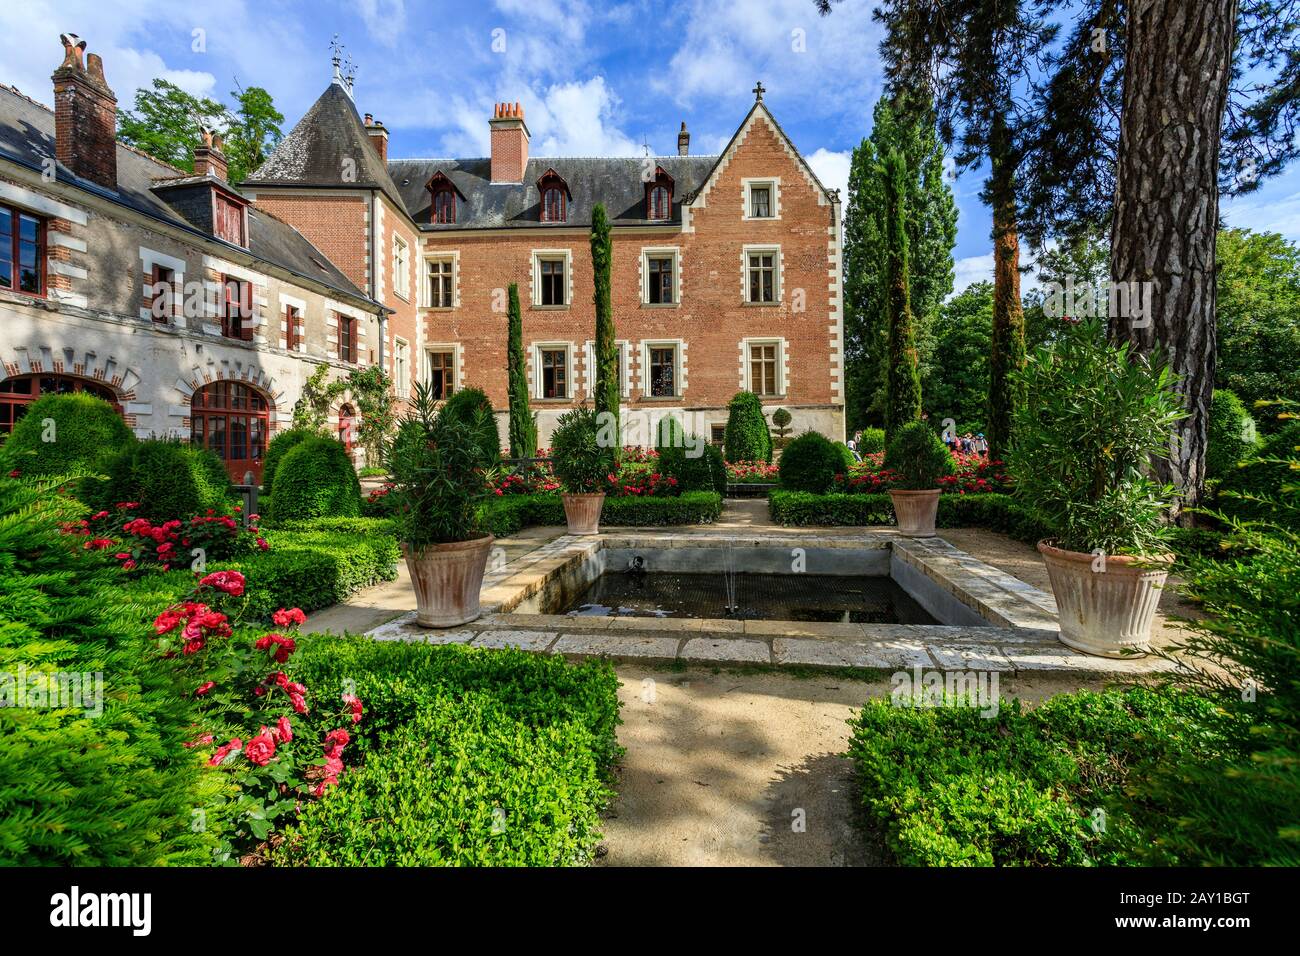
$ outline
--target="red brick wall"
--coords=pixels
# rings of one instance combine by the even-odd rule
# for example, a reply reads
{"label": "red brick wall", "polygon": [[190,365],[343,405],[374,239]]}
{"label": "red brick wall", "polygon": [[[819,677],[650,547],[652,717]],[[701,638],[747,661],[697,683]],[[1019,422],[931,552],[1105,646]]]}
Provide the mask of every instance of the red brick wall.
{"label": "red brick wall", "polygon": [[317,196],[259,193],[256,198],[256,205],[292,225],[311,241],[342,272],[363,292],[367,287],[367,253],[365,239],[367,199],[359,195]]}
{"label": "red brick wall", "polygon": [[[397,383],[399,396],[406,397],[420,372],[419,347],[417,339],[418,307],[420,292],[420,247],[415,229],[408,223],[403,212],[385,199],[380,200],[384,203],[383,232],[380,243],[380,251],[384,257],[384,304],[395,310],[387,319],[387,340],[385,344],[385,368],[390,375],[394,374],[395,339],[399,337],[407,341],[409,358],[409,376],[407,384]],[[405,300],[397,295],[393,272],[393,241],[395,233],[405,240],[407,247],[408,294]]]}

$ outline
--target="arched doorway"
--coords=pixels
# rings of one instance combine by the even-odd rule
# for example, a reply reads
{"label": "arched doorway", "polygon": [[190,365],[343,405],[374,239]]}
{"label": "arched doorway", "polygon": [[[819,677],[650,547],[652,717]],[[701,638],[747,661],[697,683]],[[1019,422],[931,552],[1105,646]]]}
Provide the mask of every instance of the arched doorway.
{"label": "arched doorway", "polygon": [[356,430],[355,411],[351,405],[346,403],[340,406],[338,413],[338,437],[345,447],[349,455],[353,455],[356,437]]}
{"label": "arched doorway", "polygon": [[204,386],[195,391],[191,399],[191,443],[211,449],[224,462],[234,483],[243,483],[247,474],[251,472],[254,483],[260,482],[269,426],[269,410],[266,398],[256,389],[239,382],[218,381]]}
{"label": "arched doorway", "polygon": [[28,406],[43,395],[81,392],[101,398],[112,405],[117,414],[122,415],[123,411],[116,394],[111,388],[94,380],[60,374],[33,373],[11,377],[0,382],[0,433],[6,434],[12,431],[13,426],[26,412]]}

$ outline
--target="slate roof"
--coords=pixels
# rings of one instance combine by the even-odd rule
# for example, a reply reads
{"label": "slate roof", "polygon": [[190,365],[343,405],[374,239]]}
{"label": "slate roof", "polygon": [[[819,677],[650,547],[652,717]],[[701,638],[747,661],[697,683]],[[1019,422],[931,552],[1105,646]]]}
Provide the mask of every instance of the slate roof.
{"label": "slate roof", "polygon": [[[645,186],[641,175],[647,161],[645,157],[587,158],[555,157],[530,157],[522,184],[490,183],[490,158],[389,160],[388,169],[399,190],[404,206],[418,226],[434,231],[453,231],[461,229],[510,227],[550,229],[558,224],[540,222],[540,195],[536,182],[551,167],[566,181],[570,191],[567,226],[590,226],[593,205],[602,201],[612,222],[619,224],[645,224]],[[681,204],[702,187],[719,157],[673,155],[649,159],[674,179],[672,221],[679,224]],[[431,224],[431,195],[425,187],[430,178],[441,170],[467,199],[458,203],[456,224]]]}
{"label": "slate roof", "polygon": [[[150,217],[201,235],[208,241],[256,258],[321,284],[352,299],[376,305],[328,260],[310,241],[288,224],[259,210],[254,204],[249,206],[249,247],[246,251],[198,230],[151,189],[157,181],[188,175],[182,171],[119,143],[117,147],[118,190],[113,192],[76,176],[60,164],[57,169],[58,180],[104,197]],[[0,156],[39,170],[45,158],[55,156],[55,121],[52,111],[10,88],[0,84]]]}
{"label": "slate roof", "polygon": [[[251,188],[260,185],[284,185],[381,189],[396,203],[401,203],[400,195],[373,145],[351,97],[338,82],[330,85],[289,133],[283,137],[269,158],[240,185]],[[348,171],[354,178],[344,179],[344,171],[350,164]]]}

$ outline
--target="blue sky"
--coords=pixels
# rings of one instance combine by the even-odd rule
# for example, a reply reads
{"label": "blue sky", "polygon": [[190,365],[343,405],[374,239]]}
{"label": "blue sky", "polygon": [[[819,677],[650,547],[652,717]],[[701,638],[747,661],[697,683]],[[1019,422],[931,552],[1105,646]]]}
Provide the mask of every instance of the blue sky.
{"label": "blue sky", "polygon": [[[871,110],[881,90],[877,27],[870,20],[871,0],[845,0],[828,19],[817,16],[811,0],[682,0],[678,2],[571,0],[350,0],[207,0],[191,9],[172,0],[25,0],[0,6],[0,80],[47,104],[52,101],[49,75],[61,59],[59,32],[76,32],[101,56],[122,108],[130,105],[135,89],[160,75],[193,92],[226,100],[235,83],[267,87],[286,118],[286,133],[331,79],[329,41],[336,32],[356,62],[356,104],[388,125],[392,156],[485,156],[492,102],[520,100],[527,111],[534,155],[633,155],[647,142],[655,153],[674,153],[679,123],[687,121],[693,153],[715,153],[727,142],[752,102],[754,81],[763,80],[769,107],[827,185],[845,187],[850,151],[870,130]],[[957,249],[957,288],[991,275],[990,212],[978,200],[982,171],[964,173],[955,184],[960,213]],[[1293,169],[1245,199],[1224,203],[1229,224],[1279,232],[1300,241],[1300,174]]]}

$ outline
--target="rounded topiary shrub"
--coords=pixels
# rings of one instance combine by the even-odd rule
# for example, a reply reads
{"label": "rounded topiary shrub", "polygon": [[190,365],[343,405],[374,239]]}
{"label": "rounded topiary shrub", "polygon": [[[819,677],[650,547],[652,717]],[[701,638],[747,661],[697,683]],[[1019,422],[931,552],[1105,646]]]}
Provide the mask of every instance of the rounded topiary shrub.
{"label": "rounded topiary shrub", "polygon": [[341,442],[325,436],[313,436],[300,442],[285,454],[278,466],[269,517],[276,523],[325,517],[354,517],[360,515],[360,484],[351,458]]}
{"label": "rounded topiary shrub", "polygon": [[884,430],[879,428],[863,428],[861,432],[861,437],[858,444],[858,451],[860,455],[885,452],[886,437]]}
{"label": "rounded topiary shrub", "polygon": [[1256,445],[1256,432],[1254,420],[1240,399],[1231,391],[1224,389],[1216,389],[1212,397],[1208,427],[1206,462],[1206,473],[1208,478],[1220,478],[1232,471],[1240,461],[1252,456]]}
{"label": "rounded topiary shrub", "polygon": [[145,440],[137,443],[113,456],[105,465],[107,480],[87,483],[86,499],[100,508],[111,509],[119,502],[137,502],[133,516],[143,517],[156,524],[175,519],[185,520],[210,509],[223,512],[227,506],[225,472],[218,458],[212,457],[221,473],[220,484],[215,480],[206,457],[210,452],[185,445],[175,440]]}
{"label": "rounded topiary shrub", "polygon": [[952,455],[932,429],[925,422],[913,421],[901,427],[887,447],[884,463],[885,467],[898,473],[901,479],[895,485],[900,490],[925,490],[939,488],[941,478],[954,474],[955,468]]}
{"label": "rounded topiary shrub", "polygon": [[190,444],[182,446],[186,449],[200,494],[201,500],[221,502],[223,506],[229,499],[231,479],[223,461],[212,450],[199,446]]}
{"label": "rounded topiary shrub", "polygon": [[779,465],[779,481],[783,489],[821,494],[830,490],[836,475],[846,473],[851,462],[851,454],[846,446],[835,444],[819,433],[810,431],[795,437],[783,451]]}
{"label": "rounded topiary shrub", "polygon": [[499,463],[501,455],[501,441],[491,402],[482,390],[475,388],[466,388],[452,394],[443,406],[440,413],[449,421],[456,420],[464,423],[473,429],[485,463],[484,467],[493,467]]}
{"label": "rounded topiary shrub", "polygon": [[0,452],[0,459],[5,471],[17,470],[24,475],[64,475],[80,471],[100,472],[107,459],[136,442],[135,436],[109,403],[97,397],[83,393],[47,395],[30,404],[22,418],[17,422]]}
{"label": "rounded topiary shrub", "polygon": [[681,492],[698,491],[710,491],[722,495],[726,493],[727,476],[725,464],[720,449],[697,436],[692,436],[678,444],[660,449],[659,470],[662,475],[673,478],[677,481],[677,490]]}
{"label": "rounded topiary shrub", "polygon": [[278,433],[272,438],[263,457],[262,472],[262,495],[271,496],[274,477],[280,463],[288,452],[306,439],[320,435],[318,431],[309,428],[295,427]]}
{"label": "rounded topiary shrub", "polygon": [[733,462],[746,461],[756,461],[771,462],[773,450],[769,427],[758,396],[751,392],[738,392],[728,405],[729,413],[724,440],[726,460]]}

